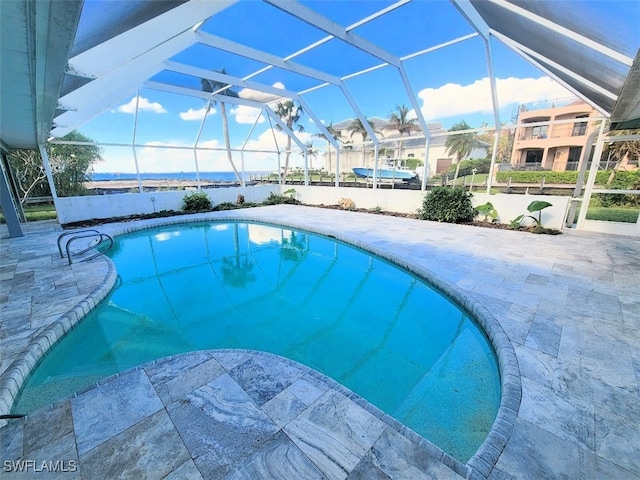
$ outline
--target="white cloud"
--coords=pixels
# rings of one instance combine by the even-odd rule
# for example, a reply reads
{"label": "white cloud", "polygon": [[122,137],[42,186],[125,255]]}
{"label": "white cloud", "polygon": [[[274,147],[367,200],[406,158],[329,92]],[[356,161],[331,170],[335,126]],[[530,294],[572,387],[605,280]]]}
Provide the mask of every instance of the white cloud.
{"label": "white cloud", "polygon": [[[253,100],[258,102],[267,103],[279,98],[279,96],[247,88],[239,90],[238,95],[239,97],[245,99]],[[277,82],[271,86],[278,89],[285,89],[284,83]]]}
{"label": "white cloud", "polygon": [[[155,102],[150,102],[146,97],[139,97],[138,107],[139,111],[148,111],[156,113],[167,113],[166,109],[159,103]],[[119,106],[116,111],[124,113],[133,114],[135,113],[136,107],[137,97],[134,97],[130,102],[124,105]]]}
{"label": "white cloud", "polygon": [[[267,129],[255,139],[248,141],[246,147],[247,150],[265,150],[276,151],[276,146],[273,139],[274,133],[279,147],[281,151],[286,148],[287,136],[284,132],[278,131],[271,132],[271,130]],[[277,171],[277,154],[266,152],[246,152],[244,156],[246,170],[270,170]],[[299,147],[292,141],[291,152],[289,163],[290,167],[303,167],[305,158],[301,155]],[[304,143],[312,140],[313,136],[306,131],[301,133],[296,133],[297,138]],[[317,160],[312,160],[315,167],[320,165],[320,156]],[[282,166],[284,166],[285,154],[282,152],[281,157]]]}
{"label": "white cloud", "polygon": [[[468,85],[449,83],[437,88],[429,88],[421,90],[418,95],[423,102],[422,112],[426,120],[457,116],[474,113],[492,113],[492,101],[491,97],[489,79],[486,77]],[[548,77],[522,79],[510,77],[505,79],[496,79],[498,100],[501,108],[511,104],[526,103],[559,98],[570,96],[569,92],[562,86]]]}
{"label": "white cloud", "polygon": [[[237,123],[244,124],[253,124],[261,113],[260,109],[255,108],[243,105],[238,105],[229,111],[234,116]],[[257,123],[262,123],[265,121],[263,116],[261,116]]]}
{"label": "white cloud", "polygon": [[[230,110],[235,117],[236,122],[242,124],[253,124],[260,113],[260,109],[254,108],[243,105],[239,105]],[[247,88],[243,88],[238,92],[238,96],[243,99],[246,99],[262,103],[270,103],[280,98],[280,96],[267,93]],[[272,86],[278,89],[285,89],[284,83],[276,82]],[[264,123],[265,120],[263,115],[258,121],[258,123]]]}
{"label": "white cloud", "polygon": [[[207,110],[206,105],[201,108],[197,110],[190,108],[185,112],[180,112],[179,115],[182,120],[189,121],[194,121],[203,119]],[[210,114],[215,114],[216,111],[212,106],[209,111]]]}

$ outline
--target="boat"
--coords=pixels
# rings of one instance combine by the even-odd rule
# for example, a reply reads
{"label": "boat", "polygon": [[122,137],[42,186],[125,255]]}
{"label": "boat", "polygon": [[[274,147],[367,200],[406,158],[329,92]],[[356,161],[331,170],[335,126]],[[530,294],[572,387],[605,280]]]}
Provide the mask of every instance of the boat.
{"label": "boat", "polygon": [[[385,180],[409,182],[416,181],[418,178],[418,174],[414,171],[395,164],[392,160],[380,164],[377,170],[377,180]],[[374,178],[374,169],[370,167],[354,167],[352,170],[357,177],[362,178]]]}

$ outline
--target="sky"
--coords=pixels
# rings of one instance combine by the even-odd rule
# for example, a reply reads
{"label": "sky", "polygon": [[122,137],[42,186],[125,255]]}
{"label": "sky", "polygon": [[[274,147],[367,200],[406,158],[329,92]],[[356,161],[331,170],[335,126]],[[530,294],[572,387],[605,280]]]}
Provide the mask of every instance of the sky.
{"label": "sky", "polygon": [[[213,105],[203,126],[206,100],[142,88],[139,94],[135,143],[142,146],[135,151],[141,172],[175,172],[195,170],[194,151],[168,148],[174,146],[193,147],[201,129],[197,158],[200,171],[231,171],[225,152],[209,150],[223,147],[221,104]],[[476,37],[403,61],[426,122],[440,122],[446,130],[462,119],[474,128],[494,122],[484,42]],[[448,0],[415,0],[390,13],[354,29],[354,33],[400,57],[473,33],[473,29]],[[220,12],[203,24],[199,30],[281,57],[285,57],[325,37],[325,33],[265,3],[254,0],[243,0]],[[492,45],[501,123],[512,121],[521,103],[543,106],[573,97],[569,91],[494,39]],[[246,171],[270,171],[278,169],[274,135],[280,150],[285,149],[285,133],[271,131],[268,120],[250,107],[226,104],[232,147],[272,151],[263,153],[245,153],[243,161]],[[398,105],[412,106],[400,76],[394,67],[388,66],[344,81],[365,117],[388,118]],[[293,59],[297,63],[341,77],[378,65],[381,61],[336,38]],[[133,136],[137,94],[133,90],[126,98],[77,129],[98,142],[131,144]],[[178,54],[170,60],[211,70],[225,69],[230,76],[245,77],[263,68],[265,64],[197,43]],[[619,0],[580,1],[580,8],[590,8],[597,19],[605,23],[640,44],[638,32],[639,3]],[[342,26],[348,26],[394,3],[386,0],[356,1],[314,0],[301,3]],[[302,95],[319,121],[327,125],[356,117],[343,92],[334,86],[328,86]],[[322,82],[277,68],[272,68],[250,79],[256,82],[296,92],[304,91]],[[94,166],[96,172],[135,172],[132,147],[103,147],[104,161]],[[324,151],[327,142],[314,136],[319,130],[307,112],[300,121],[306,132],[296,134],[303,143],[309,142]],[[200,89],[199,79],[165,71],[156,75],[152,80]],[[106,5],[104,0],[87,0],[81,24]],[[233,87],[241,99],[266,100],[264,93]],[[299,152],[293,152],[290,159],[294,166],[302,166],[303,158]],[[234,152],[234,160],[240,169],[240,152]],[[572,8],[579,3],[556,1]],[[260,22],[248,22],[249,15]]]}

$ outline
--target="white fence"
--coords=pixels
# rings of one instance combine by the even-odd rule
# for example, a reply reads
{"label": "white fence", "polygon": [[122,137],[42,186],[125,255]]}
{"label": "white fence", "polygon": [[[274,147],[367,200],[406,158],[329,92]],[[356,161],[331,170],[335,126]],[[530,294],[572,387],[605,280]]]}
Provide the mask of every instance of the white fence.
{"label": "white fence", "polygon": [[[164,210],[181,210],[184,196],[190,192],[176,190],[172,191],[137,193],[131,193],[70,197],[61,197],[57,199],[56,205],[59,222],[63,224],[93,219],[101,219],[126,216],[137,214],[148,214]],[[259,203],[264,201],[272,192],[278,194],[281,186],[275,185],[266,185],[242,187],[230,187],[203,189],[207,194],[214,205],[226,202],[236,202],[239,193],[245,196],[245,201]]]}

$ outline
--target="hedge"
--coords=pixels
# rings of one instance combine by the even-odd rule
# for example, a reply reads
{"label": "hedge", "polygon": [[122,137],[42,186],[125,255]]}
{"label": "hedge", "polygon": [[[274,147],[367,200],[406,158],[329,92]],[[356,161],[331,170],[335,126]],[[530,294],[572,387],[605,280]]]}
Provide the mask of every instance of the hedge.
{"label": "hedge", "polygon": [[[511,177],[511,183],[521,183],[540,184],[543,177],[545,180],[545,184],[576,184],[579,172],[575,171],[560,172],[552,171],[504,171],[497,173],[496,180],[500,183],[507,183]],[[596,184],[601,185],[606,184],[612,171],[599,171],[596,176]],[[616,177],[629,174],[636,174],[639,172],[617,172]],[[585,177],[585,182],[588,175],[588,171]]]}

